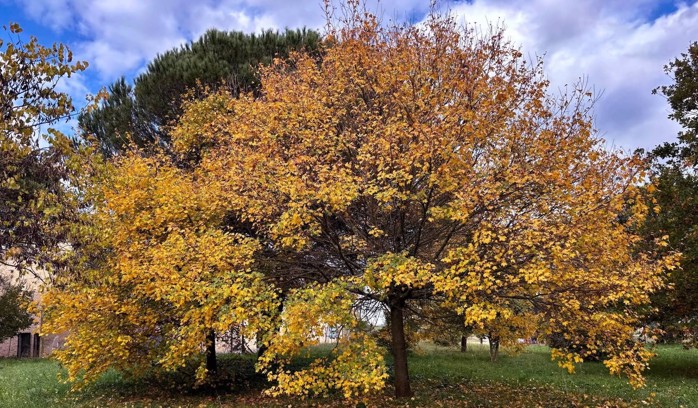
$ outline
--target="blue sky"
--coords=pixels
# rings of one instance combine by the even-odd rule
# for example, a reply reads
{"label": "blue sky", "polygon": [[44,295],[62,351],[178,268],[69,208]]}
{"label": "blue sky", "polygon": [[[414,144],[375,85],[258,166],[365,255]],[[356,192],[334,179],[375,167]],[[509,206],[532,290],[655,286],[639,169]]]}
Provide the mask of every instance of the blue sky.
{"label": "blue sky", "polygon": [[[650,94],[653,87],[671,82],[662,70],[663,65],[687,49],[690,42],[698,40],[698,1],[647,0],[473,0],[469,1],[442,2],[440,7],[449,9],[459,21],[480,24],[495,23],[504,24],[508,36],[530,56],[543,55],[552,93],[584,78],[599,97],[595,109],[596,127],[609,144],[629,150],[639,147],[650,148],[663,141],[675,139],[678,126],[667,119],[669,109],[662,97]],[[300,1],[274,0],[0,0],[0,23],[19,22],[28,34],[36,35],[43,44],[59,41],[69,45],[77,57],[91,63],[88,71],[60,84],[79,103],[89,91],[93,93],[122,75],[131,77],[139,72],[155,55],[197,37],[210,28],[252,32],[270,28],[299,27],[322,28],[324,19],[320,0]],[[368,7],[386,19],[418,22],[428,9],[429,0],[381,0],[377,7],[371,0]]]}

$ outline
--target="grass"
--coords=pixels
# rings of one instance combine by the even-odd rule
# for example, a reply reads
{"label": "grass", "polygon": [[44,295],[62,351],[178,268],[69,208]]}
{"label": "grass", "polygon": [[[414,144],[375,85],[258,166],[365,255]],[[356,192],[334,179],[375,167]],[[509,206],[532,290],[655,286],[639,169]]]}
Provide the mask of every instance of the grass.
{"label": "grass", "polygon": [[556,363],[551,361],[548,348],[544,346],[529,346],[526,351],[518,355],[501,355],[496,363],[487,362],[487,352],[484,347],[477,345],[465,354],[456,351],[435,347],[428,348],[423,354],[415,356],[410,361],[414,380],[427,380],[425,379],[448,381],[468,380],[479,382],[495,382],[509,385],[514,388],[538,387],[543,386],[570,393],[592,395],[611,398],[618,398],[642,404],[642,401],[653,401],[656,405],[670,407],[698,407],[698,350],[685,350],[680,346],[661,346],[656,349],[657,357],[651,361],[650,370],[646,373],[647,387],[636,391],[632,389],[624,378],[610,376],[605,366],[599,362],[585,362],[577,367],[575,374],[571,375],[558,367]]}
{"label": "grass", "polygon": [[129,380],[114,372],[110,372],[93,385],[79,392],[70,392],[69,387],[57,380],[59,365],[52,360],[32,360],[0,359],[0,407],[221,407],[242,407],[335,406],[358,407],[364,406],[485,407],[644,406],[673,407],[698,407],[698,350],[684,350],[679,346],[660,346],[647,375],[647,387],[635,392],[624,379],[610,376],[602,363],[585,363],[579,366],[576,374],[570,375],[551,362],[547,348],[542,346],[532,346],[519,355],[502,354],[497,362],[491,364],[485,347],[471,345],[467,353],[425,344],[410,357],[410,372],[416,397],[408,401],[392,401],[389,388],[385,393],[365,399],[350,401],[332,397],[303,400],[288,398],[274,400],[260,395],[263,380],[253,371],[254,357],[228,355],[221,358],[221,371],[234,374],[225,378],[227,386],[223,389],[205,392],[192,390],[188,381],[190,373],[163,379]]}

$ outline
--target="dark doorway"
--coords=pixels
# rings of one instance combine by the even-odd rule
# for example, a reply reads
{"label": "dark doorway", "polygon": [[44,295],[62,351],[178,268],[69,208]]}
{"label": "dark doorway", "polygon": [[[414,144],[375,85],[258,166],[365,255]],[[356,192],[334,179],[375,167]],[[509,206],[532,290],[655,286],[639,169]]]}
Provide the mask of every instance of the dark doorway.
{"label": "dark doorway", "polygon": [[31,357],[31,333],[19,333],[18,336],[18,357],[22,358],[25,357]]}
{"label": "dark doorway", "polygon": [[40,357],[40,335],[37,333],[35,333],[34,336],[33,351],[32,355],[34,356],[32,357]]}

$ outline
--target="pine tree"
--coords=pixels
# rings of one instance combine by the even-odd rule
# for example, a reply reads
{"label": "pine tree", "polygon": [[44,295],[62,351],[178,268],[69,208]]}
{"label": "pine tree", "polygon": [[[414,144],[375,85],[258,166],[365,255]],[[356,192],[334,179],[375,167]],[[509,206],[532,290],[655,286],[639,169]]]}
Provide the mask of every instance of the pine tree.
{"label": "pine tree", "polygon": [[312,30],[300,29],[282,32],[265,31],[260,34],[250,34],[209,30],[198,40],[159,55],[149,63],[146,72],[135,78],[133,85],[128,84],[123,77],[109,86],[109,96],[98,109],[82,114],[79,119],[82,129],[98,139],[105,154],[111,156],[121,151],[131,142],[143,148],[158,141],[165,146],[170,142],[168,124],[178,119],[182,112],[182,102],[186,94],[191,93],[198,98],[209,91],[226,88],[235,96],[245,91],[258,92],[259,80],[256,68],[259,64],[270,64],[274,58],[286,58],[292,50],[303,50],[318,53],[320,35]]}

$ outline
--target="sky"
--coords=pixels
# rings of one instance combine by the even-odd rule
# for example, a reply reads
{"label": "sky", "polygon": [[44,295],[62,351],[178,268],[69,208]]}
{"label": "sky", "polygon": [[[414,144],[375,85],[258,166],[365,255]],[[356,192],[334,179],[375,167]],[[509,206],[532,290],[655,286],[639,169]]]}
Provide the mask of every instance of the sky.
{"label": "sky", "polygon": [[[663,66],[687,50],[690,43],[698,40],[698,0],[483,0],[453,1],[441,0],[438,7],[451,13],[459,23],[498,24],[505,26],[507,36],[532,59],[542,55],[553,93],[583,79],[598,97],[594,110],[595,126],[608,145],[628,150],[639,148],[650,149],[661,142],[675,140],[679,127],[667,117],[671,110],[662,96],[652,94],[652,88],[671,83],[671,78],[664,73]],[[62,42],[70,47],[77,58],[91,63],[88,70],[61,83],[62,89],[70,93],[78,106],[87,93],[94,93],[123,75],[130,78],[142,71],[150,60],[158,54],[198,37],[210,28],[256,32],[262,30],[307,27],[321,30],[324,24],[322,0],[0,0],[0,23],[18,22],[27,34],[36,35],[43,44]],[[419,23],[429,10],[429,0],[369,0],[367,7],[384,20]]]}

